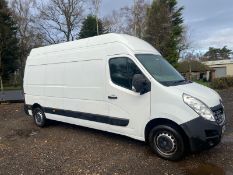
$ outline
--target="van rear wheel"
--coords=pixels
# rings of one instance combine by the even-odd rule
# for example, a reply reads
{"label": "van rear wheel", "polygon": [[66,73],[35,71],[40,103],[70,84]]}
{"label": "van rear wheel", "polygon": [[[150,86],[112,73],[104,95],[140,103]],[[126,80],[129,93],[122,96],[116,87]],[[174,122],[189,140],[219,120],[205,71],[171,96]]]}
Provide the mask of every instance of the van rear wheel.
{"label": "van rear wheel", "polygon": [[35,124],[40,127],[44,127],[46,123],[46,118],[44,112],[41,108],[37,108],[33,109],[33,116]]}
{"label": "van rear wheel", "polygon": [[170,126],[163,125],[159,125],[159,126],[154,127],[151,131],[149,135],[149,143],[154,152],[160,157],[169,160],[173,160],[173,161],[181,159],[184,155],[185,153],[184,140],[182,136],[174,126],[174,128]]}

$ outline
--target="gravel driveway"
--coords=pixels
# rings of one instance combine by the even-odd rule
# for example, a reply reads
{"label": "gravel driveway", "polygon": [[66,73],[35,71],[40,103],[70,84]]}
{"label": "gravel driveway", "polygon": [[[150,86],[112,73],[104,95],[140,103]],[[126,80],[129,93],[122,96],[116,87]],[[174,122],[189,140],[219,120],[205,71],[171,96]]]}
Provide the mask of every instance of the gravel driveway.
{"label": "gravel driveway", "polygon": [[23,104],[0,104],[0,175],[15,174],[93,174],[149,174],[168,175],[173,174],[190,175],[233,175],[233,89],[221,91],[220,93],[224,101],[228,119],[227,129],[221,144],[210,150],[197,154],[189,155],[183,160],[179,162],[171,162],[158,158],[149,148],[146,144],[126,137],[72,125],[56,122],[52,122],[48,127],[41,129],[35,126],[32,120],[25,115],[23,111]]}

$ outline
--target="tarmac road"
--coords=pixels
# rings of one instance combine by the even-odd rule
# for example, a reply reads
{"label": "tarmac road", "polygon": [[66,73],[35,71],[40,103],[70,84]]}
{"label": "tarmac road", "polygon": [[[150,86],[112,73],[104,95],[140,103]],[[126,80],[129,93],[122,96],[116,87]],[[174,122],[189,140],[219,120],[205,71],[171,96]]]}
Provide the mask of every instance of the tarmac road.
{"label": "tarmac road", "polygon": [[4,104],[0,105],[0,175],[15,174],[76,174],[138,174],[173,175],[177,174],[182,175],[233,175],[233,89],[229,90],[221,91],[221,95],[223,99],[227,115],[227,129],[221,144],[210,150],[197,154],[189,155],[183,160],[179,162],[171,162],[158,158],[145,143],[134,140],[126,137],[72,125],[57,122],[53,122],[47,127],[42,129],[35,126],[32,120],[25,115],[23,111],[23,104]]}
{"label": "tarmac road", "polygon": [[23,91],[19,90],[13,90],[9,91],[0,91],[0,103],[3,102],[7,102],[5,101],[9,102],[13,102],[24,101],[24,98]]}

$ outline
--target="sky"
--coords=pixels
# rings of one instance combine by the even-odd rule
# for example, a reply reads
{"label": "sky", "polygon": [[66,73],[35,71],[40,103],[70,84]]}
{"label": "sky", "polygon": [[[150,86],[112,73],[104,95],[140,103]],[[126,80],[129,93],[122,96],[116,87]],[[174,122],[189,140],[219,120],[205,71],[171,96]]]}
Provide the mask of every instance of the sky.
{"label": "sky", "polygon": [[[233,0],[178,0],[178,6],[184,6],[184,13],[183,11],[184,22],[188,29],[188,37],[191,44],[191,49],[195,50],[206,51],[210,47],[222,47],[226,45],[229,48],[233,50]],[[112,10],[116,10],[127,5],[132,5],[133,0],[102,0],[101,10],[100,11],[100,15],[103,16],[109,14]],[[147,0],[151,2],[153,0]]]}

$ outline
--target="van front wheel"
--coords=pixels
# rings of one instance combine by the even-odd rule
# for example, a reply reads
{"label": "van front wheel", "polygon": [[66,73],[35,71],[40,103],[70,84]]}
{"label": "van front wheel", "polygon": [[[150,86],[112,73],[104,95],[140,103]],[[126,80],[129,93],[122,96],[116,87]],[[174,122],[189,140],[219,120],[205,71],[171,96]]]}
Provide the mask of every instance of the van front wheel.
{"label": "van front wheel", "polygon": [[44,127],[46,123],[46,118],[44,113],[42,109],[38,108],[34,108],[36,109],[33,109],[33,116],[35,124],[40,127]]}
{"label": "van front wheel", "polygon": [[154,127],[151,131],[149,135],[149,143],[151,147],[156,154],[162,158],[169,160],[173,160],[173,161],[181,159],[184,156],[185,152],[184,141],[180,133],[174,128],[170,126],[163,125],[159,125],[159,126]]}

